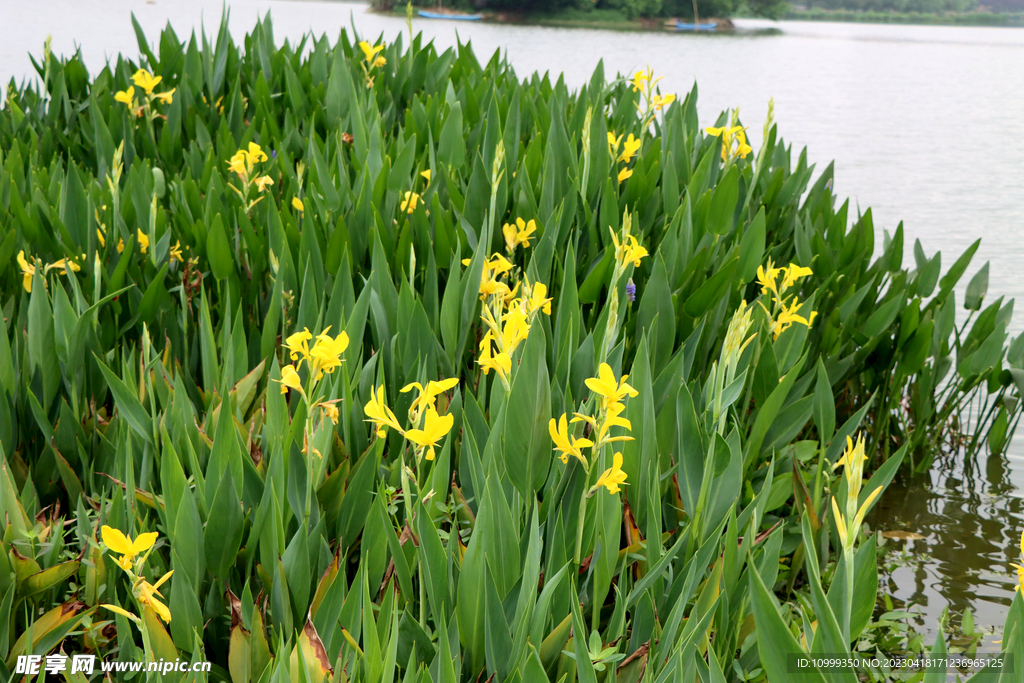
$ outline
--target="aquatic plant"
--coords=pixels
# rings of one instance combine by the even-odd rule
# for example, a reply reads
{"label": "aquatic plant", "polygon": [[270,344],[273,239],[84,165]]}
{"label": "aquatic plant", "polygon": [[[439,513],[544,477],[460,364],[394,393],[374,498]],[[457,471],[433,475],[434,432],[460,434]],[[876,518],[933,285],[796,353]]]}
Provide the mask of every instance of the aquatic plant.
{"label": "aquatic plant", "polygon": [[[963,430],[950,420],[975,392],[997,406],[976,437],[999,451],[1017,422],[1024,342],[1005,337],[1011,307],[1000,300],[985,306],[987,267],[966,288],[971,324],[956,328],[954,286],[966,272],[974,247],[946,272],[915,244],[915,269],[903,269],[903,229],[887,236],[877,258],[870,212],[856,217],[833,196],[831,166],[816,176],[804,152],[795,161],[770,120],[762,147],[750,150],[735,112],[700,126],[695,91],[680,99],[656,92],[653,77],[606,80],[602,66],[578,93],[537,74],[522,81],[498,55],[482,66],[467,45],[440,53],[430,44],[317,38],[277,47],[267,18],[238,46],[226,30],[181,42],[168,27],[154,47],[139,33],[139,63],[122,56],[91,77],[79,57],[45,60],[42,83],[10,86],[0,117],[0,521],[0,669],[10,674],[19,655],[91,651],[109,659],[213,661],[217,680],[599,681],[791,680],[786,657],[806,652],[847,653],[866,636],[878,589],[874,539],[859,524],[901,466],[926,462],[937,442]],[[116,93],[160,84],[174,93],[137,117]],[[1006,651],[1024,651],[1024,598],[1015,598],[1003,637]],[[813,672],[807,680],[853,680],[854,671]]]}

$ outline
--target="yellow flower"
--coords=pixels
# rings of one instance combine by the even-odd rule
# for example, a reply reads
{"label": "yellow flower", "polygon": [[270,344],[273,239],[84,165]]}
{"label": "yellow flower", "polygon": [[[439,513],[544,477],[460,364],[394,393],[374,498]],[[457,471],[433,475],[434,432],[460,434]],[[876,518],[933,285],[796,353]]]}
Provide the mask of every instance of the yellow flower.
{"label": "yellow flower", "polygon": [[723,161],[727,161],[733,146],[734,141],[739,144],[735,154],[744,159],[752,150],[746,143],[745,135],[741,126],[734,126],[732,127],[724,126],[722,127],[709,127],[704,130],[710,135],[722,138],[722,146],[721,155]]}
{"label": "yellow flower", "polygon": [[267,187],[273,185],[274,183],[270,176],[265,175],[257,178],[253,181],[257,188],[259,192],[265,191]]}
{"label": "yellow flower", "polygon": [[122,554],[116,562],[124,571],[132,571],[132,561],[135,556],[152,548],[158,536],[157,532],[142,533],[133,541],[130,537],[119,530],[103,524],[101,528],[101,536],[104,544],[113,552]]}
{"label": "yellow flower", "polygon": [[502,349],[507,353],[511,354],[518,345],[527,338],[530,326],[525,312],[520,307],[515,307],[503,316],[504,324],[502,329],[501,342]]}
{"label": "yellow flower", "polygon": [[405,432],[405,437],[421,448],[428,447],[428,452],[425,459],[434,460],[434,449],[440,439],[447,435],[453,426],[454,418],[451,414],[440,416],[434,408],[429,407],[425,416],[423,429],[411,429]]}
{"label": "yellow flower", "polygon": [[633,437],[624,435],[616,436],[608,436],[610,429],[615,426],[624,427],[627,431],[631,431],[631,424],[629,420],[619,417],[625,407],[620,403],[616,402],[608,405],[603,423],[599,424],[595,418],[581,413],[574,413],[574,418],[569,422],[574,423],[582,421],[588,423],[597,435],[596,449],[600,449],[604,445],[609,443],[633,440]]}
{"label": "yellow flower", "polygon": [[428,186],[431,181],[432,173],[430,169],[427,169],[419,173],[419,175],[426,179]]}
{"label": "yellow flower", "polygon": [[134,95],[135,91],[134,86],[129,86],[126,91],[117,91],[114,96],[115,101],[122,102],[130,109],[134,109],[135,107]]}
{"label": "yellow flower", "polygon": [[[1015,587],[1015,590],[1019,590],[1024,589],[1024,565],[1011,564],[1012,567],[1016,568],[1018,576],[1018,586]],[[1024,554],[1024,531],[1022,531],[1020,545],[1022,554]]]}
{"label": "yellow flower", "polygon": [[183,263],[184,261],[183,256],[180,245],[180,240],[176,240],[175,244],[170,247],[170,260],[172,263],[176,261]]}
{"label": "yellow flower", "polygon": [[634,397],[639,394],[633,387],[625,382],[629,375],[624,375],[617,381],[613,371],[607,363],[601,363],[597,378],[589,378],[585,380],[585,385],[602,398],[602,408],[607,410],[610,405],[618,403],[627,396]]}
{"label": "yellow flower", "polygon": [[652,100],[652,105],[658,110],[659,110],[675,101],[676,97],[675,94],[670,94],[663,97],[655,94]]}
{"label": "yellow flower", "polygon": [[96,228],[97,238],[101,248],[105,248],[106,244],[106,237],[104,232],[100,228]]}
{"label": "yellow flower", "polygon": [[320,402],[317,406],[322,409],[325,416],[331,420],[333,424],[337,425],[339,417],[339,411],[334,401]]}
{"label": "yellow flower", "polygon": [[622,168],[618,174],[617,178],[620,185],[622,181],[627,179],[633,175],[633,169]]}
{"label": "yellow flower", "polygon": [[414,388],[418,390],[418,396],[413,402],[410,409],[414,411],[421,409],[425,407],[434,408],[436,401],[436,397],[458,385],[460,379],[456,378],[450,378],[439,381],[428,381],[426,388],[417,382],[410,383],[400,390],[401,393],[406,393],[410,391]]}
{"label": "yellow flower", "polygon": [[260,145],[254,142],[250,142],[248,145],[247,154],[250,161],[253,164],[264,161],[268,159],[267,155],[263,152]]}
{"label": "yellow flower", "polygon": [[621,134],[616,138],[614,131],[607,133],[607,139],[609,147],[609,153],[613,158],[616,154],[623,136]]}
{"label": "yellow flower", "polygon": [[[44,272],[48,272],[55,269],[59,270],[61,275],[66,275],[66,270],[70,270],[74,272],[79,272],[82,268],[76,263],[66,258],[62,258],[46,267]],[[85,256],[83,253],[82,257],[84,260]]]}
{"label": "yellow flower", "polygon": [[100,606],[123,616],[139,624],[141,623],[140,619],[134,614],[118,606],[110,604],[101,604]]}
{"label": "yellow flower", "polygon": [[117,247],[118,254],[123,253],[125,247],[123,239],[119,239],[118,243],[116,249]]}
{"label": "yellow flower", "polygon": [[645,88],[645,84],[649,81],[651,75],[649,71],[636,71],[631,83],[633,92],[637,92],[642,90]]}
{"label": "yellow flower", "polygon": [[621,259],[623,264],[633,261],[635,267],[639,267],[642,258],[648,255],[648,251],[643,247],[639,245],[636,239],[633,235],[628,235],[626,240],[622,246],[622,257]]}
{"label": "yellow flower", "polygon": [[613,457],[613,463],[612,467],[604,471],[591,489],[591,494],[602,486],[606,487],[609,493],[614,494],[618,493],[620,484],[624,485],[627,477],[626,473],[621,468],[623,459],[621,452],[616,452]]}
{"label": "yellow flower", "polygon": [[795,323],[803,324],[809,328],[817,315],[817,311],[812,311],[808,319],[796,313],[802,305],[798,300],[794,299],[792,304],[788,307],[784,305],[777,318],[772,322],[771,327],[775,340],[787,329]]}
{"label": "yellow flower", "polygon": [[618,158],[618,161],[628,163],[636,154],[642,145],[642,140],[636,139],[631,132],[623,145],[623,151]]}
{"label": "yellow flower", "polygon": [[374,425],[378,437],[383,439],[386,435],[386,427],[390,427],[402,433],[404,433],[394,414],[385,402],[385,397],[384,388],[382,384],[375,395],[371,386],[371,398],[364,407],[364,413]]}
{"label": "yellow flower", "polygon": [[31,293],[32,287],[33,277],[35,273],[35,266],[27,261],[24,254],[24,249],[18,252],[17,260],[22,270],[23,276],[23,287],[27,293]]}
{"label": "yellow flower", "polygon": [[794,284],[800,279],[807,276],[813,275],[813,271],[809,268],[805,267],[801,267],[791,263],[787,268],[781,269],[784,271],[784,275],[781,286],[781,290],[784,291]]}
{"label": "yellow flower", "polygon": [[776,293],[778,297],[778,291],[776,287],[776,280],[779,274],[783,269],[774,267],[772,260],[769,258],[765,266],[758,265],[757,276],[757,281],[761,286],[761,294],[765,294],[771,291]]}
{"label": "yellow flower", "polygon": [[365,41],[361,41],[358,45],[364,54],[365,60],[368,63],[375,63],[375,58],[378,52],[382,51],[384,48],[384,44],[372,47]]}
{"label": "yellow flower", "polygon": [[137,229],[137,238],[140,245],[140,249],[142,254],[146,254],[150,243],[148,235],[142,232],[141,229]]}
{"label": "yellow flower", "polygon": [[320,379],[324,372],[333,373],[334,369],[341,365],[340,355],[348,348],[349,338],[346,332],[342,331],[337,337],[332,337],[328,334],[330,326],[318,336],[313,348],[309,353],[312,371],[316,373],[316,380]]}
{"label": "yellow flower", "polygon": [[737,156],[744,158],[752,152],[752,148],[746,141],[744,132],[741,128],[737,133],[737,148],[736,152]]}
{"label": "yellow flower", "polygon": [[477,362],[481,367],[483,374],[487,375],[490,370],[495,370],[500,377],[506,381],[511,370],[511,358],[507,352],[500,352],[496,355],[492,355],[492,340],[494,336],[492,332],[488,330],[481,342],[480,347],[481,352]]}
{"label": "yellow flower", "polygon": [[380,68],[386,65],[387,61],[383,56],[377,56],[373,63],[374,67]]}
{"label": "yellow flower", "polygon": [[528,223],[521,218],[517,218],[514,224],[505,224],[502,229],[507,251],[513,253],[517,246],[522,245],[526,247],[530,247],[530,240],[535,238],[536,227],[536,221],[531,219]]}
{"label": "yellow flower", "polygon": [[171,104],[173,100],[173,94],[177,88],[172,88],[171,90],[156,94],[154,98],[159,100],[165,104]]}
{"label": "yellow flower", "polygon": [[148,94],[152,94],[153,88],[162,81],[162,77],[158,76],[154,76],[146,70],[139,68],[132,77],[133,82]]}
{"label": "yellow flower", "polygon": [[158,588],[170,578],[174,570],[165,574],[158,580],[156,584],[149,584],[146,580],[141,581],[137,590],[137,597],[142,604],[153,609],[156,614],[166,623],[171,622],[171,614],[168,608],[159,600],[155,596],[163,597]]}
{"label": "yellow flower", "polygon": [[303,360],[310,362],[310,355],[308,343],[312,336],[307,327],[303,331],[295,333],[286,338],[284,345],[290,352],[290,358],[293,362],[299,359],[299,366]]}
{"label": "yellow flower", "polygon": [[549,422],[549,433],[555,445],[555,450],[560,452],[560,458],[563,463],[567,463],[569,454],[576,457],[584,466],[588,467],[588,462],[581,452],[581,447],[592,447],[593,443],[589,440],[584,438],[578,439],[574,436],[568,434],[568,427],[567,416],[563,413],[558,423],[553,417]]}
{"label": "yellow flower", "polygon": [[551,298],[546,298],[547,288],[544,283],[536,282],[530,288],[530,294],[527,301],[529,312],[531,315],[540,309],[545,315],[551,315]]}
{"label": "yellow flower", "polygon": [[414,211],[419,201],[420,203],[420,195],[417,193],[408,191],[404,193],[404,198],[400,205],[400,210],[412,214]]}
{"label": "yellow flower", "polygon": [[304,205],[302,201],[297,197],[292,197],[291,204],[293,208],[301,212],[304,212]]}
{"label": "yellow flower", "polygon": [[281,394],[287,393],[288,389],[296,390],[304,395],[301,380],[294,365],[289,364],[281,368],[281,379],[278,380],[281,386]]}
{"label": "yellow flower", "polygon": [[231,158],[228,162],[230,170],[236,173],[240,177],[244,179],[248,172],[246,161],[246,153],[240,150],[234,155]]}

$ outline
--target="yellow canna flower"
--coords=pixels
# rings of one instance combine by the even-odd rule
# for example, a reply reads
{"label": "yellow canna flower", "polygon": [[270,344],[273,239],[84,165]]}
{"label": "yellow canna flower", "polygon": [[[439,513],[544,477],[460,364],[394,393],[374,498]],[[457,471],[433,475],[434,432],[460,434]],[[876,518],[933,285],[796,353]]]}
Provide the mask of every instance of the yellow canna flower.
{"label": "yellow canna flower", "polygon": [[650,79],[651,75],[649,71],[644,70],[635,72],[635,74],[631,82],[633,92],[644,90],[646,84]]}
{"label": "yellow canna flower", "polygon": [[502,349],[507,353],[511,354],[519,344],[527,338],[529,331],[529,324],[526,313],[520,307],[515,307],[503,316],[504,324],[502,328],[501,343]]}
{"label": "yellow canna flower", "polygon": [[292,197],[291,204],[293,208],[301,212],[304,212],[304,205],[302,201],[297,197]]}
{"label": "yellow canna flower", "polygon": [[285,394],[289,389],[296,390],[304,395],[301,380],[294,365],[289,364],[281,368],[281,379],[277,380],[281,386],[281,394]]}
{"label": "yellow canna flower", "polygon": [[257,188],[259,192],[265,191],[267,187],[273,185],[274,183],[270,176],[265,175],[257,178],[253,181]]}
{"label": "yellow canna flower", "polygon": [[414,388],[418,390],[418,396],[413,402],[410,409],[414,411],[421,409],[425,407],[434,408],[436,401],[436,397],[458,385],[459,381],[458,378],[451,378],[439,381],[428,381],[426,388],[417,382],[410,383],[400,390],[401,393],[407,393]]}
{"label": "yellow canna flower", "polygon": [[339,411],[335,404],[336,401],[341,399],[337,399],[334,401],[328,401],[319,403],[318,406],[322,409],[325,416],[331,420],[333,424],[337,425],[339,418]]}
{"label": "yellow canna flower", "polygon": [[377,56],[373,63],[374,67],[379,68],[385,66],[387,62],[386,58],[382,56]]}
{"label": "yellow canna flower", "polygon": [[134,614],[118,606],[110,604],[101,604],[100,606],[123,616],[133,621],[137,624],[141,624],[141,620]]}
{"label": "yellow canna flower", "polygon": [[383,439],[386,435],[386,427],[390,427],[401,433],[404,433],[394,414],[385,402],[385,397],[384,388],[382,384],[375,395],[371,386],[371,398],[364,407],[364,413],[374,425],[378,437]]}
{"label": "yellow canna flower", "polygon": [[757,276],[757,281],[761,286],[761,294],[765,294],[772,290],[778,298],[778,291],[776,283],[779,274],[784,269],[774,267],[770,257],[765,266],[758,265]]}
{"label": "yellow canna flower", "polygon": [[609,152],[610,156],[615,157],[623,137],[622,134],[616,137],[614,131],[607,133],[607,139],[609,147]]}
{"label": "yellow canna flower", "polygon": [[137,238],[140,245],[140,249],[142,254],[146,254],[150,243],[148,235],[142,232],[141,229],[137,229]]}
{"label": "yellow canna flower", "polygon": [[400,210],[409,214],[413,213],[417,205],[420,201],[420,195],[417,193],[408,191],[404,193],[404,198],[400,205]]}
{"label": "yellow canna flower", "polygon": [[234,155],[231,158],[228,162],[230,170],[236,173],[241,178],[245,179],[248,172],[246,152],[240,150]]}
{"label": "yellow canna flower", "polygon": [[330,329],[330,325],[318,336],[313,348],[308,354],[311,360],[312,372],[316,373],[316,379],[319,380],[325,372],[333,373],[334,369],[342,364],[340,357],[349,346],[349,336],[343,331],[333,339],[328,333]]}
{"label": "yellow canna flower", "polygon": [[[66,275],[66,270],[70,270],[74,272],[79,272],[82,268],[76,263],[66,258],[63,258],[45,267],[44,273],[54,269],[59,270],[59,274]],[[85,256],[83,253],[82,257],[84,260]]]}
{"label": "yellow canna flower", "polygon": [[168,608],[159,600],[155,596],[163,597],[158,588],[170,578],[174,570],[165,574],[158,580],[156,584],[150,584],[144,580],[139,584],[136,594],[140,602],[144,605],[150,608],[166,623],[170,623],[171,619],[171,614]]}
{"label": "yellow canna flower", "polygon": [[100,228],[96,228],[97,238],[101,248],[105,248],[106,244],[106,237],[104,232]]}
{"label": "yellow canna flower", "polygon": [[627,179],[633,175],[633,169],[622,168],[618,174],[617,178],[620,185],[622,181]]}
{"label": "yellow canna flower", "polygon": [[170,247],[170,260],[172,264],[176,261],[182,263],[184,262],[182,251],[181,252],[180,240],[176,240],[175,244]]}
{"label": "yellow canna flower", "polygon": [[143,89],[146,93],[148,95],[152,94],[153,89],[162,81],[162,77],[158,76],[154,76],[146,70],[139,68],[131,78],[136,85]]}
{"label": "yellow canna flower", "polygon": [[629,163],[631,160],[637,153],[642,145],[642,140],[636,139],[631,132],[623,145],[623,151],[618,158],[619,162]]}
{"label": "yellow canna flower", "polygon": [[568,434],[567,414],[563,414],[558,422],[553,417],[549,422],[549,433],[555,445],[554,449],[560,452],[560,458],[563,463],[567,463],[569,454],[576,458],[586,467],[590,466],[587,460],[582,454],[581,448],[594,446],[590,440],[583,438],[578,439],[574,436]]}
{"label": "yellow canna flower", "polygon": [[675,94],[670,94],[663,97],[655,94],[652,100],[652,105],[658,110],[659,110],[675,101],[676,97]]}
{"label": "yellow canna flower", "polygon": [[119,530],[103,524],[101,528],[101,535],[103,542],[111,552],[122,554],[115,562],[125,571],[132,571],[132,561],[137,555],[151,549],[158,537],[158,532],[141,533],[134,541],[127,535]]}
{"label": "yellow canna flower", "polygon": [[364,54],[365,61],[368,63],[375,63],[375,58],[378,52],[382,51],[384,48],[384,44],[379,45],[372,47],[365,41],[361,41],[358,45]]}
{"label": "yellow canna flower", "polygon": [[24,250],[20,250],[17,256],[17,260],[22,271],[23,275],[23,287],[27,293],[31,293],[33,278],[36,270],[35,265],[29,263],[25,257]]}
{"label": "yellow canna flower", "polygon": [[165,104],[171,104],[173,100],[173,94],[177,88],[172,88],[171,90],[156,94],[154,98],[159,100]]}
{"label": "yellow canna flower", "polygon": [[426,179],[428,186],[431,181],[432,173],[430,169],[427,169],[419,173],[419,175]]}
{"label": "yellow canna flower", "polygon": [[783,305],[778,317],[771,323],[771,329],[776,340],[787,329],[795,323],[803,324],[809,328],[817,315],[817,311],[812,311],[808,319],[796,313],[802,305],[799,301],[794,298],[792,304],[788,306]]}
{"label": "yellow canna flower", "polygon": [[135,109],[136,105],[134,98],[135,91],[134,86],[129,86],[126,91],[117,91],[114,96],[115,101],[123,103],[130,109]]}
{"label": "yellow canna flower", "polygon": [[807,276],[813,275],[813,271],[809,268],[805,267],[801,267],[791,263],[788,267],[781,269],[784,274],[780,290],[784,291],[794,284],[800,279]]}
{"label": "yellow canna flower", "polygon": [[629,375],[624,375],[617,381],[612,370],[608,363],[601,363],[597,378],[589,378],[585,380],[585,385],[602,398],[602,408],[607,410],[610,405],[618,403],[627,396],[634,397],[639,394],[633,387],[625,382]]}
{"label": "yellow canna flower", "polygon": [[737,141],[737,147],[736,152],[737,156],[744,158],[752,152],[752,148],[746,141],[744,132],[741,128],[737,133],[736,139]]}
{"label": "yellow canna flower", "polygon": [[483,374],[487,375],[490,370],[494,370],[506,383],[511,369],[511,358],[507,352],[500,352],[494,356],[492,353],[492,340],[494,336],[492,332],[488,330],[481,342],[480,347],[481,352],[477,362],[481,367]]}
{"label": "yellow canna flower", "polygon": [[421,448],[429,448],[425,459],[433,461],[435,454],[434,449],[440,439],[447,435],[453,426],[454,418],[451,414],[440,416],[434,408],[429,407],[425,416],[423,429],[411,429],[405,432],[405,437],[410,441]]}
{"label": "yellow canna flower", "polygon": [[621,468],[623,459],[621,452],[616,452],[613,457],[613,463],[612,467],[604,471],[600,476],[598,480],[590,490],[591,494],[597,490],[602,486],[606,487],[609,493],[615,494],[620,491],[619,485],[625,485],[627,475]]}
{"label": "yellow canna flower", "polygon": [[117,247],[118,254],[123,253],[125,247],[123,239],[119,239],[118,243],[116,249]]}
{"label": "yellow canna flower", "polygon": [[639,267],[641,263],[641,259],[648,255],[648,251],[643,247],[639,245],[636,239],[633,235],[628,235],[622,246],[622,253],[621,260],[624,265],[630,261],[633,261],[635,267]]}
{"label": "yellow canna flower", "polygon": [[308,343],[312,336],[307,327],[303,331],[295,333],[286,338],[284,345],[290,352],[290,358],[293,362],[298,360],[300,365],[303,360],[310,362],[310,355]]}
{"label": "yellow canna flower", "polygon": [[262,150],[260,145],[254,142],[250,142],[248,145],[247,154],[250,164],[259,163],[268,159],[267,155]]}
{"label": "yellow canna flower", "polygon": [[547,288],[544,283],[537,282],[530,286],[529,295],[527,301],[529,313],[534,314],[537,310],[541,310],[545,314],[550,315],[552,298],[546,298]]}

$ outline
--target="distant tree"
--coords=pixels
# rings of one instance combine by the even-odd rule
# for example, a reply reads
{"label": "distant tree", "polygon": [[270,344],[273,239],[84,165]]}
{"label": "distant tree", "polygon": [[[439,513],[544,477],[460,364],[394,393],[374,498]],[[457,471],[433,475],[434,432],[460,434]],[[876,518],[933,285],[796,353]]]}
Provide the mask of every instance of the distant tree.
{"label": "distant tree", "polygon": [[772,19],[778,19],[785,13],[788,8],[789,4],[786,0],[747,0],[747,5],[751,12],[756,16]]}

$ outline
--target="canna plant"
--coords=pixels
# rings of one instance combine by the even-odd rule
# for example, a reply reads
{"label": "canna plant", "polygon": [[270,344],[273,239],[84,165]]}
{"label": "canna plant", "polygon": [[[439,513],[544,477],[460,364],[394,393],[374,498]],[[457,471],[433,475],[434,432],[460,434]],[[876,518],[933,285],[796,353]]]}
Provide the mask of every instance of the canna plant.
{"label": "canna plant", "polygon": [[[925,468],[938,448],[956,444],[1001,451],[1019,418],[1024,342],[1006,337],[1012,303],[987,302],[987,265],[966,286],[967,321],[958,323],[955,287],[967,271],[974,247],[943,274],[940,258],[914,246],[914,267],[906,270],[901,227],[877,246],[870,212],[855,216],[832,192],[832,168],[820,172],[783,143],[771,118],[755,154],[734,111],[701,128],[694,91],[681,98],[659,93],[653,73],[606,80],[602,66],[578,92],[538,74],[522,80],[498,55],[481,65],[467,44],[441,53],[418,37],[364,40],[346,33],[276,45],[269,17],[239,44],[226,29],[181,41],[169,27],[152,46],[138,28],[140,58],[119,57],[91,76],[79,57],[44,59],[41,83],[11,84],[0,114],[0,482],[0,673],[12,674],[18,655],[85,651],[109,660],[211,661],[214,669],[187,680],[274,681],[790,681],[785,657],[807,652],[846,653],[867,637],[878,588],[874,540],[861,523],[900,468]],[[1024,603],[1016,597],[1002,638],[1006,652],[1024,651]],[[983,407],[973,425],[958,419],[972,400]],[[856,672],[812,672],[806,678],[851,680]],[[138,116],[132,86],[145,92],[149,115]]]}

